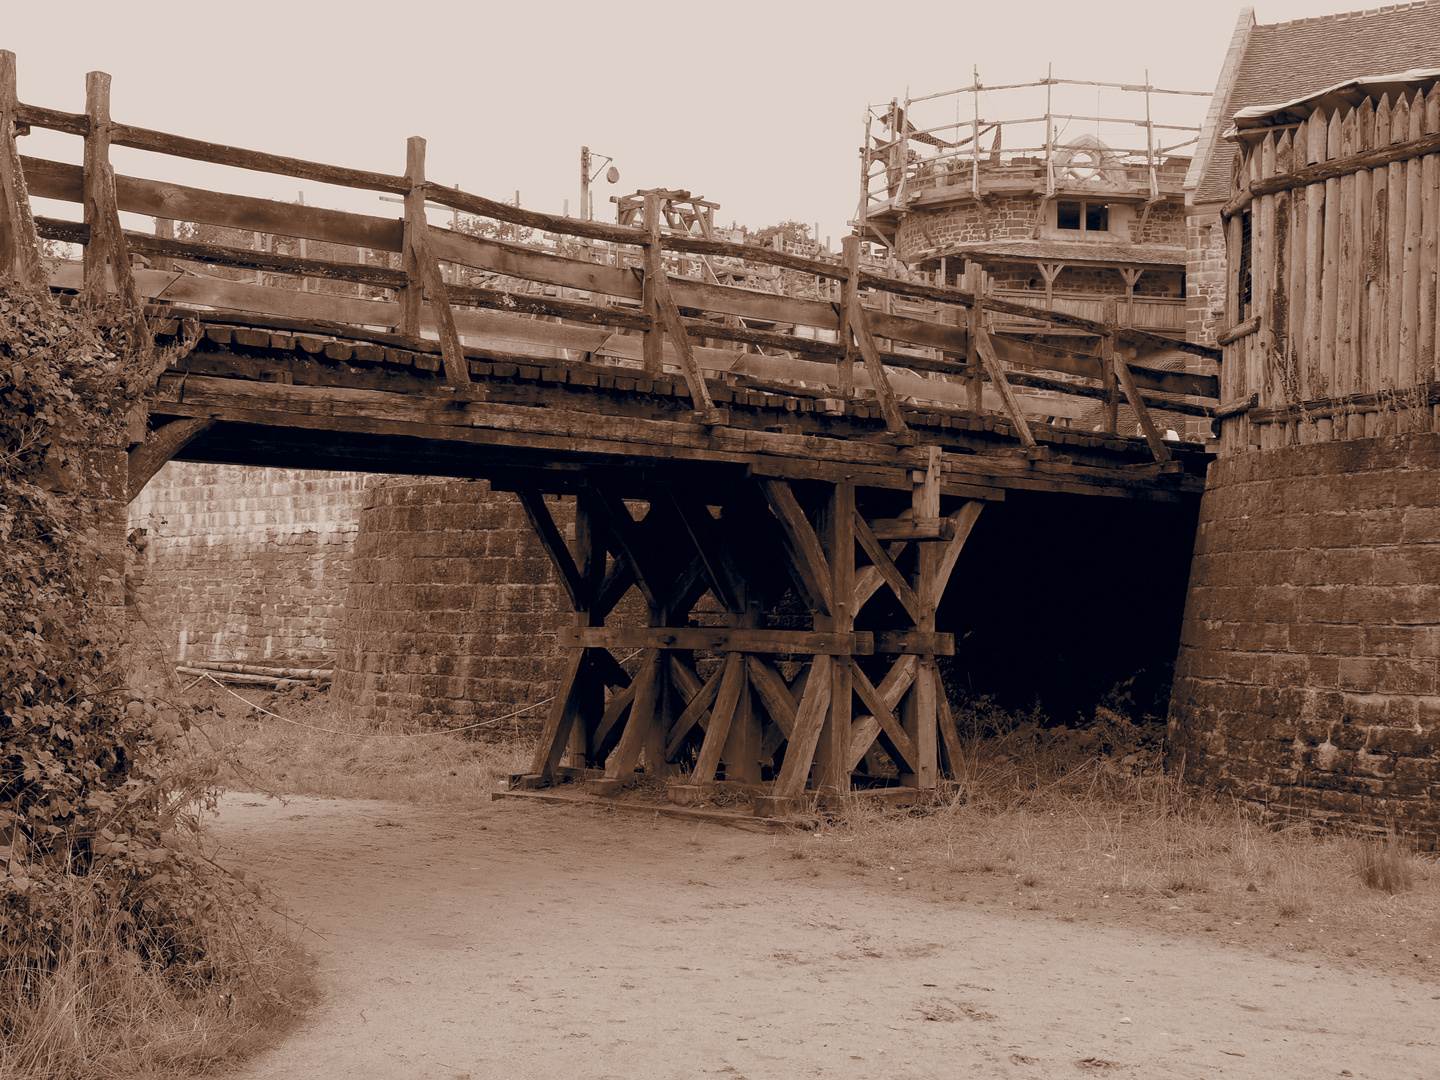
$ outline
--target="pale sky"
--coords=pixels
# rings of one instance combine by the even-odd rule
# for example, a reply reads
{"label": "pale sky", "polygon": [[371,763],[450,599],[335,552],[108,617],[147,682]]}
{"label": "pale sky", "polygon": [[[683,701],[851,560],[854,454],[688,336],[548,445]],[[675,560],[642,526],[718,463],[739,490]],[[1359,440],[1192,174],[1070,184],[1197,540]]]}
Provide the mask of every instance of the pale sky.
{"label": "pale sky", "polygon": [[[614,221],[608,196],[647,187],[679,187],[722,204],[716,221],[758,227],[791,218],[816,224],[837,246],[858,201],[858,157],[866,105],[970,85],[974,65],[985,85],[1033,81],[1053,63],[1055,77],[1139,83],[1210,92],[1242,7],[1223,3],[1179,4],[1159,0],[855,3],[749,0],[715,3],[397,3],[290,0],[25,3],[9,0],[0,28],[0,47],[17,53],[21,100],[81,113],[87,70],[112,75],[112,114],[117,121],[290,156],[393,173],[403,173],[406,137],[427,137],[429,178],[487,196],[554,213],[579,213],[579,147],[612,157],[622,176],[617,186],[597,182],[596,217]],[[389,215],[399,212],[373,195],[115,150],[118,171],[222,189],[326,205]],[[1255,8],[1262,24],[1343,11],[1333,0],[1275,0]],[[40,131],[21,143],[25,154],[79,161],[79,139]],[[1205,99],[1190,98],[1181,122],[1199,124]]]}

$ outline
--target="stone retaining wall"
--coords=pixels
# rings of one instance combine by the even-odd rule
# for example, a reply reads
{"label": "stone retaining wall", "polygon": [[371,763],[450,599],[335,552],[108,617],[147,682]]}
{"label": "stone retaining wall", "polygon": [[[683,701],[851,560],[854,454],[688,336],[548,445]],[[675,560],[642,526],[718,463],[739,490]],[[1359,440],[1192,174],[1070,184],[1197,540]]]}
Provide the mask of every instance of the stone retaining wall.
{"label": "stone retaining wall", "polygon": [[[520,720],[532,724],[544,718],[542,702],[552,694],[563,663],[554,642],[555,628],[570,608],[554,577],[554,572],[516,496],[492,492],[486,482],[437,482],[389,477],[371,488],[359,516],[354,568],[345,599],[344,629],[340,637],[334,693],[358,715],[379,724],[414,722],[459,726],[491,719],[534,704]],[[563,529],[571,522],[558,505],[554,514]]]}
{"label": "stone retaining wall", "polygon": [[168,662],[225,661],[308,665],[333,659],[366,476],[362,474],[252,468],[172,462],[166,464],[129,507],[129,524],[132,547],[128,579],[132,610],[132,634],[138,646],[160,652]]}
{"label": "stone retaining wall", "polygon": [[1249,453],[1220,460],[1211,466],[1197,537],[1170,715],[1171,759],[1191,780],[1296,814],[1379,827],[1392,822],[1433,850],[1440,838],[1440,435],[1419,434]]}

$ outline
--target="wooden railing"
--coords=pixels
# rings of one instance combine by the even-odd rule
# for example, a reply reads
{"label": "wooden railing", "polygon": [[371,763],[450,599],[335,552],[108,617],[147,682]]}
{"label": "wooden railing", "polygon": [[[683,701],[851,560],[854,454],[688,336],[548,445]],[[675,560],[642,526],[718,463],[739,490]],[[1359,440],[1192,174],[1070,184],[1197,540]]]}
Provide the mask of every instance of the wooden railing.
{"label": "wooden railing", "polygon": [[1224,208],[1228,247],[1227,328],[1223,333],[1221,452],[1440,429],[1440,339],[1437,335],[1437,244],[1440,234],[1440,88],[1429,90],[1327,110],[1317,106],[1304,122],[1245,133],[1236,193]]}
{"label": "wooden railing", "polygon": [[[726,422],[711,400],[706,376],[737,373],[816,389],[840,399],[873,394],[891,431],[907,430],[900,399],[1006,414],[1023,443],[1034,444],[1029,418],[1079,416],[1078,396],[1102,399],[1103,429],[1112,432],[1121,395],[1136,409],[1156,457],[1169,457],[1148,416],[1147,405],[1206,416],[1216,388],[1212,377],[1153,369],[1124,359],[1179,347],[1205,357],[1214,352],[1122,327],[1113,307],[1099,320],[877,275],[862,266],[858,239],[847,237],[841,262],[662,231],[660,192],[645,193],[642,228],[544,214],[430,182],[425,175],[425,140],[410,138],[403,175],[363,171],[226,146],[117,123],[109,115],[109,76],[87,76],[87,111],[78,115],[21,103],[17,97],[14,55],[0,53],[0,259],[17,280],[76,290],[89,297],[118,292],[137,314],[149,300],[296,320],[340,334],[394,335],[417,348],[440,352],[445,379],[460,385],[471,381],[466,348],[545,356],[579,348],[658,377],[668,368],[682,374],[702,423]],[[219,192],[115,174],[108,161],[111,145],[401,196],[405,216],[388,218]],[[124,230],[120,212],[384,252],[386,258],[349,262]],[[669,269],[680,258],[736,260],[829,282],[820,299],[774,294],[677,275]],[[577,257],[438,227],[426,219],[426,202],[497,222],[612,247],[632,254],[597,263],[592,249]],[[984,308],[1084,329],[1101,340],[1099,356],[991,338],[981,319]],[[15,137],[33,125],[83,138],[84,166],[20,156]],[[440,263],[460,268],[541,286],[532,290],[448,282]],[[81,204],[82,221],[30,216],[30,196]],[[178,270],[165,261],[257,270],[260,282],[235,281]],[[880,311],[882,294],[926,300],[936,312],[922,319]],[[81,245],[82,260],[48,268],[37,246],[41,239]],[[304,281],[350,282],[370,290],[370,298],[302,290]],[[151,268],[132,268],[132,256],[144,256]]]}

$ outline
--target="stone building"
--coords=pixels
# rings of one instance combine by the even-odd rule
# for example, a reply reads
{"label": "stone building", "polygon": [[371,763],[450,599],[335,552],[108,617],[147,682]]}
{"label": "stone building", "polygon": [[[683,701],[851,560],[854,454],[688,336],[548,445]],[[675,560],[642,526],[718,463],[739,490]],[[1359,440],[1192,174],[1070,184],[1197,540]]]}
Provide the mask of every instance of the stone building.
{"label": "stone building", "polygon": [[[980,287],[999,298],[1100,319],[1105,296],[1120,301],[1120,322],[1177,338],[1183,337],[1186,287],[1184,181],[1190,162],[1186,146],[1195,139],[1182,124],[1159,124],[1152,118],[1157,102],[1192,96],[1151,87],[1105,83],[1107,119],[1077,117],[1055,95],[1100,85],[1049,78],[1031,86],[988,89],[980,85],[872,109],[861,159],[866,181],[857,225],[913,271],[939,283]],[[1038,328],[1034,321],[991,317],[994,332],[1065,336],[1057,327]],[[1000,117],[979,121],[979,95]],[[955,101],[956,122],[940,121]]]}

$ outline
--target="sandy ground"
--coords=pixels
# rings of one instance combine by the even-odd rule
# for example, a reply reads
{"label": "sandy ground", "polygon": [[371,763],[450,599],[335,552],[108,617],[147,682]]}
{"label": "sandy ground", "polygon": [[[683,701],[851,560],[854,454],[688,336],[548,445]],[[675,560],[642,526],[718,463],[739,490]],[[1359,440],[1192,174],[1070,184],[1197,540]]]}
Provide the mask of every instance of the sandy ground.
{"label": "sandy ground", "polygon": [[295,1032],[238,1070],[240,1080],[543,1077],[589,1078],[1044,1078],[1096,1074],[1141,1077],[1369,1078],[1391,1080],[1440,1077],[1440,989],[1432,979],[1351,965],[1309,952],[1280,958],[1196,929],[1065,921],[1060,913],[1027,910],[993,894],[959,896],[946,885],[794,855],[805,834],[772,834],[508,800],[458,815],[377,802],[230,795],[213,830],[228,858],[259,869],[307,930],[306,943],[319,960],[322,1001]]}

